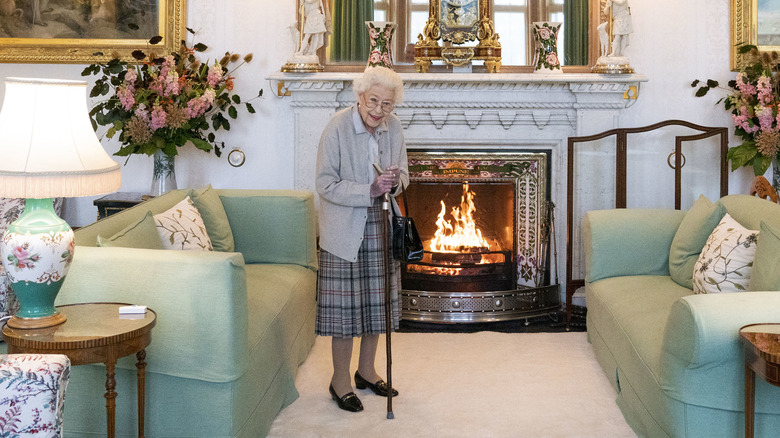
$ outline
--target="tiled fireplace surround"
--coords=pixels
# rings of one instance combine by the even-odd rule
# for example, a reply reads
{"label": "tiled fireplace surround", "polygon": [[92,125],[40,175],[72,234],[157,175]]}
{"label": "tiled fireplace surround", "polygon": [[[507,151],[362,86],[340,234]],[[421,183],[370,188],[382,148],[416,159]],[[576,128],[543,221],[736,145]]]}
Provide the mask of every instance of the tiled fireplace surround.
{"label": "tiled fireplace surround", "polygon": [[[434,151],[550,151],[549,171],[551,175],[550,197],[555,206],[555,225],[558,254],[557,268],[561,278],[565,277],[566,196],[567,140],[569,136],[587,135],[619,127],[621,113],[630,109],[641,83],[648,80],[644,75],[627,75],[565,74],[553,75],[525,74],[401,73],[405,85],[403,102],[394,109],[403,124],[407,149]],[[351,85],[357,73],[279,74],[268,78],[278,98],[282,99],[283,123],[278,127],[285,144],[293,145],[295,167],[294,184],[296,189],[314,190],[315,162],[319,137],[330,117],[336,111],[353,104],[355,100]],[[562,301],[566,295],[561,284]]]}

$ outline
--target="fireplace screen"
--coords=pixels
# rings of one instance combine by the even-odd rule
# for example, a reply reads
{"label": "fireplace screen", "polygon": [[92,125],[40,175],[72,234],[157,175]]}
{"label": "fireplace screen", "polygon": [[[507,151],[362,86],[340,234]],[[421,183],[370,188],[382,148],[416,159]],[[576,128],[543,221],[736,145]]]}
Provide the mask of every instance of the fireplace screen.
{"label": "fireplace screen", "polygon": [[408,206],[402,206],[415,221],[425,249],[423,261],[402,266],[402,314],[405,319],[435,322],[476,322],[515,319],[552,311],[558,307],[557,287],[545,287],[547,250],[542,238],[547,200],[546,153],[517,153],[409,152],[410,185],[407,189]]}

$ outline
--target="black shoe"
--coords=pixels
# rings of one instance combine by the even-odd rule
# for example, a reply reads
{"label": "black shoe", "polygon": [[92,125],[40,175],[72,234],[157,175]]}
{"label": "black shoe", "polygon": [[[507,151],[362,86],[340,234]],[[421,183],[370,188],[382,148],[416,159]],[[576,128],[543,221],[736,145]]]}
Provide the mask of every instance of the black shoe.
{"label": "black shoe", "polygon": [[[380,380],[373,384],[364,379],[360,374],[356,371],[354,378],[357,389],[362,389],[369,388],[376,394],[384,397],[388,397],[388,386],[386,382],[382,380]],[[398,391],[393,388],[393,397],[398,396]]]}
{"label": "black shoe", "polygon": [[332,397],[337,403],[340,409],[352,412],[358,412],[364,410],[363,406],[361,402],[354,392],[350,392],[339,398],[331,384],[329,390]]}

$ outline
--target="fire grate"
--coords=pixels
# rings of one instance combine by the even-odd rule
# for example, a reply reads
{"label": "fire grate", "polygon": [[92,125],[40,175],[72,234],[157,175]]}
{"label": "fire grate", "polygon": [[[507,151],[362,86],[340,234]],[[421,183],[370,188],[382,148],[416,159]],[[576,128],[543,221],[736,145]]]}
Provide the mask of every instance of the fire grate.
{"label": "fire grate", "polygon": [[[547,204],[547,155],[542,153],[519,153],[409,152],[410,185],[407,189],[408,211],[415,220],[426,249],[422,262],[402,266],[402,318],[406,320],[443,323],[504,321],[556,313],[561,305],[557,285],[542,286],[550,275],[545,265],[547,247],[542,236],[544,208]],[[447,249],[439,245],[442,229],[451,232],[453,228],[444,218],[448,204],[460,205],[452,208],[452,217],[455,222],[477,231],[479,244],[459,244],[457,240]],[[469,213],[466,223],[461,216],[467,209]]]}

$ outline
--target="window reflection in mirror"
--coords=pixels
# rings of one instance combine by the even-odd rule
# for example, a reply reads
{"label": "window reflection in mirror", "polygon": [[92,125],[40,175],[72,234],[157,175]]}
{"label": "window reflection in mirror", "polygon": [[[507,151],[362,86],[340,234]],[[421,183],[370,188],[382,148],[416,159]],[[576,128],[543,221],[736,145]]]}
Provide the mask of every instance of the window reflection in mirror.
{"label": "window reflection in mirror", "polygon": [[[533,64],[534,46],[530,31],[533,21],[558,21],[563,22],[558,38],[559,56],[564,66],[586,66],[590,65],[589,50],[589,0],[493,0],[493,18],[496,31],[499,35],[502,48],[502,66],[528,66]],[[394,65],[411,65],[414,61],[414,45],[428,18],[429,10],[429,0],[331,0],[334,33],[330,35],[326,56],[328,64],[364,65],[368,50],[368,37],[364,20],[394,21],[397,25],[393,46]],[[597,9],[600,0],[590,0]]]}

